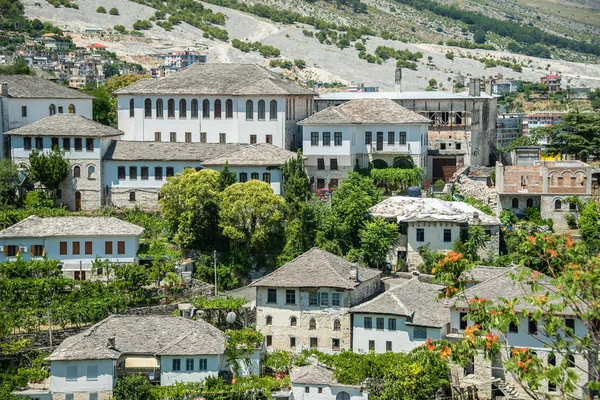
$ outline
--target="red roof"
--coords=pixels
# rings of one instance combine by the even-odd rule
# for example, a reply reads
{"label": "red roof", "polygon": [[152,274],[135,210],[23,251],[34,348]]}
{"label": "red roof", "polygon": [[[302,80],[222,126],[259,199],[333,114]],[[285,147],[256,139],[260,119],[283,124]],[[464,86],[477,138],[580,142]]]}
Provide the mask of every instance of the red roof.
{"label": "red roof", "polygon": [[547,79],[552,79],[561,78],[561,76],[556,74],[551,74],[547,75],[541,77]]}
{"label": "red roof", "polygon": [[104,49],[108,48],[108,46],[98,43],[93,43],[87,46],[87,47],[91,49]]}

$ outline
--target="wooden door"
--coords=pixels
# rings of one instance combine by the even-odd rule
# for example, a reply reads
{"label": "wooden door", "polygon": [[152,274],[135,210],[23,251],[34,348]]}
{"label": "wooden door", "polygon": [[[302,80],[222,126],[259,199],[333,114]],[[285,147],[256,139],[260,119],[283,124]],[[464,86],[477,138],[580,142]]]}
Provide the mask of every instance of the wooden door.
{"label": "wooden door", "polygon": [[81,193],[79,192],[75,192],[75,211],[80,211],[81,209]]}

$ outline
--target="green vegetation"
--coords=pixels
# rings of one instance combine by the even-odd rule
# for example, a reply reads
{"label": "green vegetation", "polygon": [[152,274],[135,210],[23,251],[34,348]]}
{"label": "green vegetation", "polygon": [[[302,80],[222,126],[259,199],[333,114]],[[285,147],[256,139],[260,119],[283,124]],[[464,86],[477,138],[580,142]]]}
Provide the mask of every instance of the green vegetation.
{"label": "green vegetation", "polygon": [[550,154],[567,154],[577,156],[581,161],[586,161],[591,157],[597,158],[600,154],[600,147],[597,136],[600,129],[600,113],[586,113],[572,112],[562,116],[561,121],[556,125],[547,127],[539,128],[536,133],[537,137],[543,136],[548,137],[549,143],[545,151]]}
{"label": "green vegetation", "polygon": [[49,4],[53,5],[54,7],[58,8],[61,6],[68,8],[78,9],[79,7],[76,3],[72,2],[69,0],[47,0]]}
{"label": "green vegetation", "polygon": [[123,87],[130,85],[140,79],[140,77],[131,73],[130,75],[116,75],[106,80],[102,86],[98,87],[94,84],[88,86],[83,89],[84,92],[95,97],[93,104],[93,116],[94,120],[108,126],[117,127],[117,100],[113,92]]}
{"label": "green vegetation", "polygon": [[0,0],[0,15],[7,20],[14,20],[22,18],[24,14],[24,8],[23,4],[19,1],[9,0]]}
{"label": "green vegetation", "polygon": [[449,51],[445,54],[446,59],[453,60],[455,58],[455,54],[453,52]]}
{"label": "green vegetation", "polygon": [[65,159],[64,154],[58,148],[54,148],[48,154],[40,152],[36,149],[32,149],[29,159],[30,165],[28,179],[30,183],[36,183],[40,185],[47,191],[49,195],[53,195],[67,176],[69,171],[69,162]]}
{"label": "green vegetation", "polygon": [[106,14],[107,11],[106,10],[104,7],[101,6],[97,8],[96,11],[98,13]]}
{"label": "green vegetation", "polygon": [[122,34],[126,34],[127,32],[126,27],[122,25],[116,25],[112,28],[117,32],[118,32]]}
{"label": "green vegetation", "polygon": [[471,49],[496,50],[495,46],[488,44],[481,44],[475,43],[465,40],[458,41],[454,40],[446,40],[445,43],[446,46],[451,46],[464,48],[469,49]]}
{"label": "green vegetation", "polygon": [[280,59],[274,59],[270,60],[269,65],[271,67],[278,67],[284,69],[292,69],[294,65],[292,61]]}
{"label": "green vegetation", "polygon": [[[398,50],[391,47],[385,46],[378,46],[375,51],[375,57],[385,61],[391,58],[397,60],[396,66],[409,69],[416,70],[418,65],[414,62],[422,58],[423,56],[422,52],[417,52],[413,53],[408,50]],[[367,62],[369,60],[367,54]],[[360,52],[359,55],[360,58]]]}
{"label": "green vegetation", "polygon": [[600,109],[600,88],[596,88],[594,91],[588,94],[588,98],[590,101],[593,109],[596,110]]}
{"label": "green vegetation", "polygon": [[491,68],[499,66],[512,69],[516,72],[522,72],[522,68],[521,64],[516,63],[512,63],[508,61],[500,60],[489,58],[481,57],[483,58],[472,58],[484,64],[486,68]]}
{"label": "green vegetation", "polygon": [[136,30],[146,30],[151,28],[152,27],[152,23],[147,20],[137,20],[133,25],[133,29]]}
{"label": "green vegetation", "polygon": [[118,9],[113,7],[113,8],[110,9],[109,12],[110,15],[119,15],[119,11]]}

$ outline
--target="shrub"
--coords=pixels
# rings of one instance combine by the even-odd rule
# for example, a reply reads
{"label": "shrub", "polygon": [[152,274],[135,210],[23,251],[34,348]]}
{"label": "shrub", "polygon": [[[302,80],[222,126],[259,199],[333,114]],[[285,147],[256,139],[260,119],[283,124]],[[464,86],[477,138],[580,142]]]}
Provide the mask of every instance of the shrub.
{"label": "shrub", "polygon": [[151,28],[152,27],[152,23],[146,20],[137,20],[133,25],[134,30],[146,30]]}
{"label": "shrub", "polygon": [[278,57],[280,54],[280,50],[272,46],[266,45],[264,45],[260,47],[259,52],[263,57]]}
{"label": "shrub", "polygon": [[455,56],[454,53],[449,51],[450,52],[447,52],[445,56],[446,56],[447,59],[453,60]]}
{"label": "shrub", "polygon": [[110,9],[109,12],[110,15],[119,15],[119,11],[118,9],[113,7],[113,8]]}
{"label": "shrub", "polygon": [[440,191],[444,189],[445,185],[445,183],[441,178],[434,183],[435,188]]}
{"label": "shrub", "polygon": [[112,28],[116,31],[123,34],[127,33],[125,26],[121,25],[116,25]]}
{"label": "shrub", "polygon": [[96,11],[97,13],[101,13],[105,14],[106,13],[106,9],[103,7],[101,6],[97,8]]}
{"label": "shrub", "polygon": [[302,59],[296,59],[294,60],[294,64],[297,68],[301,69],[304,69],[306,66],[306,61]]}

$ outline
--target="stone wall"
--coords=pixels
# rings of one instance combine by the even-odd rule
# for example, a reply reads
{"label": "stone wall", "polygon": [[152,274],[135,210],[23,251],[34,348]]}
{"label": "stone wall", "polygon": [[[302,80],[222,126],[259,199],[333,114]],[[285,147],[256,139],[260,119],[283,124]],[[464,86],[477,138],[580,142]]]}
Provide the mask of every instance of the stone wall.
{"label": "stone wall", "polygon": [[49,331],[45,330],[8,336],[8,341],[24,339],[27,339],[31,341],[31,347],[37,349],[53,349],[59,345],[67,338],[86,330],[89,326],[75,327],[63,329],[54,329],[52,332],[52,348],[50,345]]}
{"label": "stone wall", "polygon": [[[147,211],[155,211],[159,209],[158,198],[160,188],[137,188],[133,189],[129,188],[109,188],[107,197],[108,203],[114,207],[122,209],[131,209],[137,207]],[[130,201],[130,193],[135,192],[135,201]]]}
{"label": "stone wall", "polygon": [[160,305],[144,307],[133,308],[129,308],[124,310],[120,312],[120,314],[127,315],[145,316],[150,315],[172,315],[173,311],[178,310],[177,304],[167,304],[165,305]]}
{"label": "stone wall", "polygon": [[312,190],[315,191],[317,190],[317,183],[318,179],[324,179],[325,183],[325,188],[328,188],[330,185],[331,179],[338,179],[338,185],[341,184],[342,180],[346,177],[348,173],[353,171],[353,167],[349,167],[339,166],[337,170],[324,169],[320,170],[315,167],[317,166],[306,166],[306,168],[308,175],[312,180]]}
{"label": "stone wall", "polygon": [[369,299],[374,297],[383,291],[383,285],[379,276],[363,282],[351,292],[350,303],[350,307],[357,305]]}
{"label": "stone wall", "polygon": [[[100,392],[96,392],[98,395],[98,400],[108,400],[112,399],[112,391],[102,391]],[[89,400],[89,392],[75,392],[73,398],[75,400]],[[52,400],[66,400],[66,394],[64,393],[52,393]]]}

